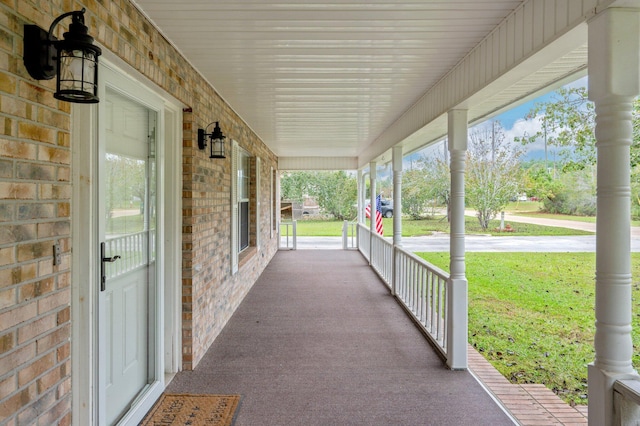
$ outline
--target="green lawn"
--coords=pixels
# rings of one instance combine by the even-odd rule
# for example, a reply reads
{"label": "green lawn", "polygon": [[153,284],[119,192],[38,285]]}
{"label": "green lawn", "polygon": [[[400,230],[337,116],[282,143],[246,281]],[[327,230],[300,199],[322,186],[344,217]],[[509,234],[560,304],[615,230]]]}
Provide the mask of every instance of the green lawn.
{"label": "green lawn", "polygon": [[[497,231],[500,225],[500,220],[494,220],[487,231],[483,231],[480,227],[477,219],[473,217],[465,217],[465,230],[467,234],[486,234],[506,236],[549,236],[556,235],[560,236],[575,235],[594,235],[591,232],[561,228],[519,223],[508,223],[512,226],[513,232],[503,232]],[[449,225],[445,217],[441,216],[433,219],[416,220],[404,219],[402,223],[402,235],[408,237],[430,235],[434,233],[449,233]],[[297,236],[341,236],[343,221],[299,220],[297,224]],[[385,236],[391,237],[393,230],[393,218],[385,219],[383,221]]]}
{"label": "green lawn", "polygon": [[543,206],[543,202],[519,201],[515,202],[511,202],[505,207],[505,211],[507,212],[516,214],[517,213],[536,212],[540,211]]}
{"label": "green lawn", "polygon": [[[595,253],[466,253],[466,272],[469,283],[469,342],[480,352],[510,381],[520,383],[543,383],[566,401],[585,405],[587,392],[587,364],[593,360]],[[633,334],[634,348],[640,348],[640,293],[639,284],[633,283],[634,312],[633,321]],[[448,270],[448,253],[416,253],[443,270]],[[632,273],[634,277],[640,276],[640,253],[632,253]],[[640,368],[640,356],[635,349],[634,365]]]}

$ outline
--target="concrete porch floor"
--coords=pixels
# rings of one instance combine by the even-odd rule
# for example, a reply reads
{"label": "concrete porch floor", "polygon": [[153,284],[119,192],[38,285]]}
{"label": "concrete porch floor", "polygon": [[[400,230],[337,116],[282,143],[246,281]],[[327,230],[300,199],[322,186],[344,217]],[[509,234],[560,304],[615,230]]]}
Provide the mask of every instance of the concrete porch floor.
{"label": "concrete porch floor", "polygon": [[304,250],[278,252],[196,369],[177,374],[166,392],[241,394],[243,398],[235,425],[512,425],[513,421],[468,371],[449,371],[360,254],[355,251]]}

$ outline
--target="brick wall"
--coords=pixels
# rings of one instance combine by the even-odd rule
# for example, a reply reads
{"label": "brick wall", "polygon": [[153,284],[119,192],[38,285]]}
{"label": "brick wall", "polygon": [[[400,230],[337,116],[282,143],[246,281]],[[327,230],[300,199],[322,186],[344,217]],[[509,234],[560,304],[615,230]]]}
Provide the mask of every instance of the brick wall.
{"label": "brick wall", "polygon": [[[70,132],[71,106],[52,97],[55,81],[35,81],[28,76],[22,61],[23,24],[36,24],[48,29],[54,18],[65,12],[86,7],[86,22],[91,33],[104,50],[110,50],[153,82],[184,103],[183,128],[183,249],[182,253],[183,287],[183,363],[186,370],[196,365],[255,281],[277,249],[277,240],[269,238],[269,212],[260,212],[262,250],[249,258],[235,275],[230,274],[230,159],[212,160],[197,148],[196,131],[217,120],[229,140],[234,139],[249,153],[262,159],[261,204],[265,210],[269,205],[270,166],[276,168],[276,157],[203,79],[128,1],[4,0],[0,4],[0,424],[71,424],[71,414],[71,261],[72,150]],[[53,244],[61,243],[63,255],[61,265],[53,265]],[[69,24],[65,20],[60,31]]]}

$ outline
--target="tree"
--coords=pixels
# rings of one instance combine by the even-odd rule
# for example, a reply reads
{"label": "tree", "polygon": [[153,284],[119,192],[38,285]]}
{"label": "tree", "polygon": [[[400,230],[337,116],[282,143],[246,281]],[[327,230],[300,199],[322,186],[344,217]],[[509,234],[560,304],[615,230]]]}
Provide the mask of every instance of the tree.
{"label": "tree", "polygon": [[403,213],[407,214],[414,219],[420,219],[426,216],[434,216],[438,207],[444,206],[448,208],[450,196],[450,176],[448,164],[440,155],[436,154],[437,155],[428,157],[424,155],[418,159],[413,161],[411,167],[403,172],[402,207]]}
{"label": "tree", "polygon": [[303,202],[305,196],[309,196],[313,187],[313,182],[315,178],[312,172],[302,171],[297,171],[295,172],[284,172],[281,176],[280,184],[281,198],[287,200],[298,202]]}
{"label": "tree", "polygon": [[[529,144],[544,138],[546,131],[547,143],[552,146],[563,148],[561,152],[566,168],[576,168],[580,169],[587,165],[593,165],[596,161],[596,140],[594,131],[596,114],[594,104],[588,98],[588,92],[586,87],[574,87],[570,88],[560,88],[549,102],[537,103],[527,115],[528,120],[538,119],[542,126],[541,130],[532,135],[516,139],[524,144]],[[630,164],[633,169],[640,161],[640,99],[635,98],[632,111],[633,133]]]}
{"label": "tree", "polygon": [[449,220],[451,192],[451,179],[450,168],[446,158],[440,157],[433,157],[426,165],[429,172],[427,176],[427,180],[430,186],[430,192],[432,204],[432,208],[434,209],[438,206],[444,206],[447,213],[447,220]]}
{"label": "tree", "polygon": [[551,213],[585,216],[594,216],[596,213],[596,203],[595,166],[590,165],[580,170],[571,170],[561,174],[558,178],[553,181],[553,188],[548,195],[543,201],[545,210]]}
{"label": "tree", "polygon": [[560,88],[550,101],[536,104],[526,117],[529,120],[539,120],[542,128],[532,135],[526,135],[516,140],[526,145],[537,141],[544,140],[546,145],[560,148],[559,152],[564,170],[580,169],[587,165],[595,164],[596,156],[594,126],[595,128],[595,111],[594,104],[588,100],[588,95],[586,87],[574,87],[570,88]]}
{"label": "tree", "polygon": [[554,195],[558,190],[558,183],[554,179],[547,166],[543,161],[536,160],[522,166],[524,174],[523,180],[524,184],[524,190],[528,196],[543,200]]}
{"label": "tree", "polygon": [[349,220],[354,218],[356,213],[357,191],[357,185],[356,178],[343,171],[332,172],[320,171],[298,171],[284,173],[281,178],[281,198],[294,201],[301,202],[307,197],[315,198],[320,208],[326,213],[331,215],[340,220]]}
{"label": "tree", "polygon": [[428,190],[429,186],[426,180],[426,169],[423,167],[416,167],[403,172],[402,205],[402,211],[408,215],[413,219],[417,220],[424,217],[427,202],[429,197]]}
{"label": "tree", "polygon": [[504,210],[510,199],[520,192],[521,172],[519,158],[522,150],[516,145],[507,142],[502,128],[496,121],[490,129],[484,129],[472,130],[469,135],[469,147],[467,152],[466,195],[468,205],[476,210],[477,217],[483,230],[488,228],[490,220],[494,219],[500,211]]}
{"label": "tree", "polygon": [[355,177],[349,176],[343,171],[329,173],[326,172],[317,174],[320,178],[315,187],[314,194],[322,210],[340,220],[351,220],[356,216],[357,190],[357,182]]}
{"label": "tree", "polygon": [[[563,171],[579,170],[596,164],[596,155],[595,120],[596,114],[594,104],[588,100],[588,93],[586,87],[560,88],[549,102],[536,104],[526,117],[530,120],[540,120],[543,129],[532,135],[526,135],[518,140],[524,144],[529,144],[544,138],[546,134],[548,144],[562,149]],[[630,149],[630,157],[632,196],[632,211],[634,216],[640,216],[640,100],[635,98],[632,109],[633,137]],[[563,194],[557,193],[553,196],[562,199],[579,199],[578,194]],[[587,203],[577,210],[591,211],[591,198],[583,200]],[[576,189],[572,186],[558,185],[566,191],[570,192]]]}

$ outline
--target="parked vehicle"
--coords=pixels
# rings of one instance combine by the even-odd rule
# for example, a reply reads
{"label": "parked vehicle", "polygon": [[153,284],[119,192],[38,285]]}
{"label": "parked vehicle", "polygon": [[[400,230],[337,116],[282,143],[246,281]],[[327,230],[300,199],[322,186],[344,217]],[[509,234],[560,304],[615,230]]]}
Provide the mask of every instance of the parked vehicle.
{"label": "parked vehicle", "polygon": [[381,212],[384,218],[389,218],[393,217],[393,201],[391,200],[381,200]]}
{"label": "parked vehicle", "polygon": [[[393,201],[391,200],[381,200],[381,213],[383,217],[388,218],[392,218],[393,216]],[[367,201],[365,206],[369,206],[369,202]]]}

